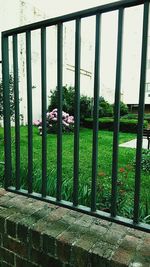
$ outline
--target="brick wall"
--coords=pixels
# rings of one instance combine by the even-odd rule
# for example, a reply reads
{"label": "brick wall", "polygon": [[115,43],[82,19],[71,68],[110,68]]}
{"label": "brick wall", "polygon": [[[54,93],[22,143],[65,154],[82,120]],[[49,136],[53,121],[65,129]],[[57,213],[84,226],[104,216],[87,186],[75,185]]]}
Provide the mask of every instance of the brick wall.
{"label": "brick wall", "polygon": [[0,191],[0,266],[30,267],[38,266],[49,267],[116,267],[114,266],[123,267],[127,266],[134,267],[150,267],[150,234],[145,233],[102,220],[96,218],[63,208],[25,197],[6,192],[2,188]]}

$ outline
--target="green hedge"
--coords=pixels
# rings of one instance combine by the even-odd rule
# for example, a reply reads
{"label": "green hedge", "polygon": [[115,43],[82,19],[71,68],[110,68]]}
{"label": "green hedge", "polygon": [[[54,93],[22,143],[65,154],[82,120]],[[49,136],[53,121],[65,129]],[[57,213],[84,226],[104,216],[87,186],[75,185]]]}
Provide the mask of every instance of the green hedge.
{"label": "green hedge", "polygon": [[[125,119],[138,119],[138,114],[130,113],[128,114],[123,116],[122,118]],[[144,119],[148,121],[150,121],[150,114],[144,114]]]}
{"label": "green hedge", "polygon": [[[129,119],[120,119],[120,131],[123,132],[127,132],[136,133],[137,131],[137,123],[138,121],[133,119],[127,120]],[[106,130],[113,131],[114,127],[114,122],[113,118],[100,118],[99,121],[99,127],[100,131],[102,129]],[[93,128],[93,119],[91,118],[86,118],[84,121],[83,126],[87,128]],[[148,123],[145,119],[144,124],[144,128],[147,128],[148,124]]]}

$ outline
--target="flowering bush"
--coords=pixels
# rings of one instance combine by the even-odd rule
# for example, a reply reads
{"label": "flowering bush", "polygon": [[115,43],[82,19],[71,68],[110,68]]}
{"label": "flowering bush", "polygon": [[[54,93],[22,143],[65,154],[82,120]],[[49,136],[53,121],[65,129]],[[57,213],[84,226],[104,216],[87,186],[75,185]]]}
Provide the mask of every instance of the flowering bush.
{"label": "flowering bush", "polygon": [[[74,117],[75,108],[74,110],[75,102],[75,88],[71,86],[67,86],[67,85],[62,87],[62,100],[63,98],[62,105],[62,109],[66,112],[73,115]],[[80,98],[80,118],[81,122],[87,117],[91,117],[92,111],[92,105],[93,101],[92,98],[84,95],[81,95]],[[50,91],[49,104],[48,110],[50,111],[54,109],[58,104],[58,92],[57,88],[54,90],[52,90]]]}
{"label": "flowering bush", "polygon": [[[52,112],[47,112],[46,116],[47,124],[47,132],[50,133],[56,133],[57,131],[58,114],[58,112],[57,108],[56,108],[51,111]],[[62,112],[62,131],[64,132],[68,132],[73,131],[74,125],[74,117],[69,115],[70,114],[63,111]],[[36,126],[38,126],[39,132],[41,136],[42,134],[42,121],[38,120],[34,122],[35,127]]]}

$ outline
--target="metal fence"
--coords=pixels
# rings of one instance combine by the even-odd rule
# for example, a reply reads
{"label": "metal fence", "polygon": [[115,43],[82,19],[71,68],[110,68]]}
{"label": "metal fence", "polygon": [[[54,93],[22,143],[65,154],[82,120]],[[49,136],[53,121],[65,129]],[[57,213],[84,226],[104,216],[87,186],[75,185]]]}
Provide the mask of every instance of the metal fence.
{"label": "metal fence", "polygon": [[[148,28],[149,6],[149,0],[125,0],[105,5],[59,17],[50,19],[2,32],[2,65],[4,96],[4,124],[5,146],[5,186],[6,190],[32,197],[62,206],[88,214],[108,220],[150,232],[150,225],[141,223],[139,221],[140,189],[141,171],[142,137],[143,133],[144,102],[146,71],[147,44]],[[140,85],[139,104],[138,123],[137,142],[136,157],[134,207],[133,220],[117,216],[117,186],[118,164],[118,149],[120,106],[121,71],[123,32],[123,25],[124,9],[143,4],[143,27],[142,48]],[[113,149],[112,172],[111,212],[107,213],[96,209],[96,201],[98,154],[98,117],[99,119],[98,109],[100,85],[99,78],[100,68],[101,14],[117,10],[118,12],[118,33],[117,46],[115,100],[114,121]],[[80,72],[81,24],[82,18],[95,16],[96,20],[95,45],[94,101],[93,120],[93,138],[92,161],[91,194],[91,208],[79,205],[78,201],[79,175],[79,140],[80,118]],[[74,20],[76,24],[75,41],[75,119],[74,142],[74,167],[73,190],[73,203],[65,201],[61,198],[62,182],[62,85],[63,51],[63,23]],[[58,99],[58,123],[57,146],[57,178],[56,199],[47,195],[47,154],[46,121],[46,98],[46,28],[57,24],[57,77]],[[42,169],[41,186],[42,190],[41,194],[33,192],[32,174],[33,172],[33,147],[32,112],[32,85],[31,52],[31,32],[37,29],[41,29],[41,65],[42,95],[41,97],[42,105]],[[22,33],[26,33],[26,51],[27,83],[28,139],[28,191],[21,189],[20,174],[20,132],[19,109],[18,65],[18,47],[17,36]],[[15,108],[15,123],[16,175],[15,188],[10,183],[12,174],[11,143],[10,109],[9,96],[9,62],[8,39],[11,35],[13,38],[13,58],[14,80]]]}

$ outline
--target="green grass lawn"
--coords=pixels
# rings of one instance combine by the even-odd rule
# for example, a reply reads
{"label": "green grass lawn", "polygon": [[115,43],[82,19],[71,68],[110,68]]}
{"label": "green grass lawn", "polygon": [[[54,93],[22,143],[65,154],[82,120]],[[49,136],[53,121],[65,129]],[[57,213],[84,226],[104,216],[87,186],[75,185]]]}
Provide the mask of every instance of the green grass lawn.
{"label": "green grass lawn", "polygon": [[[98,166],[97,189],[97,208],[102,210],[109,211],[110,206],[111,184],[112,154],[112,149],[113,133],[106,131],[99,131],[99,149]],[[118,214],[124,216],[132,218],[133,208],[134,186],[134,182],[135,174],[133,164],[135,153],[135,149],[127,148],[119,148],[118,188]],[[80,129],[80,160],[79,183],[80,183],[79,190],[79,203],[85,205],[90,206],[91,184],[92,150],[92,130],[83,128]],[[63,134],[63,174],[62,199],[72,201],[73,175],[73,150],[74,134]],[[47,176],[48,184],[47,182],[48,195],[55,196],[56,186],[56,161],[57,139],[56,134],[49,134],[47,137],[47,151],[48,167],[47,171],[48,177]],[[34,127],[33,144],[34,171],[33,176],[34,191],[41,192],[41,137],[38,133],[38,129]],[[28,161],[27,140],[27,127],[21,127],[21,176],[22,188],[27,188],[27,165]],[[150,179],[149,175],[142,172],[142,179],[141,202],[140,211],[140,215],[142,219],[150,213],[150,204],[149,187]],[[13,179],[12,183],[14,183],[15,177],[15,155],[14,128],[12,128],[12,151],[13,173]],[[125,133],[120,133],[120,137],[119,142],[122,143],[135,138],[135,134]],[[3,135],[3,129],[0,127],[0,146],[1,152],[0,157],[0,161],[3,161],[4,154],[3,151],[4,144]],[[3,165],[0,165],[0,176],[3,177]],[[1,187],[3,183],[1,178]]]}

